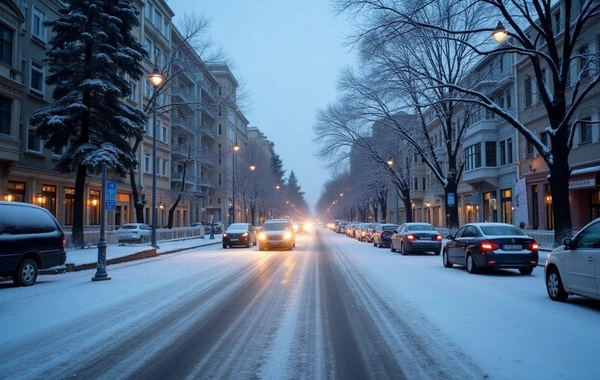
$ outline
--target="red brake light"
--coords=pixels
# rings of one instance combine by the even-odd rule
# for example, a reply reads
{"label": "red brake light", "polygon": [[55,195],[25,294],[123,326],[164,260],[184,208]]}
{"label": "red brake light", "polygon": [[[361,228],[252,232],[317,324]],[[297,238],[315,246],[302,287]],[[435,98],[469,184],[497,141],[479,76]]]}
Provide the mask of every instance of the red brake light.
{"label": "red brake light", "polygon": [[62,240],[62,250],[64,251],[66,248],[66,235],[63,235]]}
{"label": "red brake light", "polygon": [[406,236],[407,240],[411,240],[411,241],[415,239],[415,236],[411,234],[410,234]]}
{"label": "red brake light", "polygon": [[441,235],[437,235],[436,238],[437,241],[442,241],[442,236]]}
{"label": "red brake light", "polygon": [[500,249],[500,245],[496,243],[488,241],[485,241],[480,244],[480,249],[483,251],[491,251],[495,250]]}
{"label": "red brake light", "polygon": [[537,251],[539,247],[538,243],[534,241],[535,242],[532,242],[527,245],[527,249],[531,250],[532,251]]}

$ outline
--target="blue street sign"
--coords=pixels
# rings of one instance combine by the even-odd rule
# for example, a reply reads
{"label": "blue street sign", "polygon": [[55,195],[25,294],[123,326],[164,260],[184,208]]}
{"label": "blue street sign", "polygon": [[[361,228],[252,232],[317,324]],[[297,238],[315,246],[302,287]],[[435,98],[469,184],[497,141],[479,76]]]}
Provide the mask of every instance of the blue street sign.
{"label": "blue street sign", "polygon": [[105,210],[108,211],[115,211],[116,209],[116,202],[112,201],[106,201],[105,204]]}
{"label": "blue street sign", "polygon": [[106,202],[110,201],[115,202],[117,198],[117,183],[115,182],[107,182],[106,185]]}
{"label": "blue street sign", "polygon": [[448,198],[447,196],[448,201],[448,205],[451,206],[455,205],[455,194],[453,193],[448,193]]}

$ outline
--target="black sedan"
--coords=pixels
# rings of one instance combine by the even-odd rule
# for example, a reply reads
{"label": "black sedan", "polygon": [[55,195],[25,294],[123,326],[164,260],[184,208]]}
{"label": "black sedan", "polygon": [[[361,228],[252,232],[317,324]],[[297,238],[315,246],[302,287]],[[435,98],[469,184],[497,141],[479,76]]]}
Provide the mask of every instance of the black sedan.
{"label": "black sedan", "polygon": [[378,246],[379,248],[386,247],[390,247],[391,237],[394,232],[400,225],[394,224],[378,224],[375,229],[372,236],[372,241],[374,246]]}
{"label": "black sedan", "polygon": [[418,222],[412,223],[402,223],[394,233],[391,238],[390,248],[392,252],[400,251],[402,255],[415,252],[432,252],[436,255],[440,254],[442,246],[442,237],[432,225],[428,223]]}
{"label": "black sedan", "polygon": [[246,247],[250,247],[250,245],[256,245],[257,243],[256,232],[254,226],[248,223],[232,223],[223,234],[222,239],[222,244],[223,248],[232,247],[237,245],[241,245]]}
{"label": "black sedan", "polygon": [[443,249],[443,263],[445,267],[449,268],[456,264],[466,266],[469,273],[476,273],[482,268],[495,268],[518,269],[522,275],[530,275],[538,262],[538,245],[536,241],[511,224],[499,223],[471,223],[463,226],[453,235],[448,236],[449,241],[445,245]]}

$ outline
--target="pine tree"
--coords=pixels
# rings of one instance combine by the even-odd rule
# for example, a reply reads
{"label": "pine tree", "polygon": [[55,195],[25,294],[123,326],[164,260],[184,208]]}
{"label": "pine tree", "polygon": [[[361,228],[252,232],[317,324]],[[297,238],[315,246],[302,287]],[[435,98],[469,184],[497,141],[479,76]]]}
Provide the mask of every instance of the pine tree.
{"label": "pine tree", "polygon": [[80,247],[84,245],[83,229],[84,187],[87,174],[98,174],[104,162],[118,175],[125,176],[130,168],[136,165],[135,153],[131,149],[130,140],[143,135],[146,114],[122,102],[130,93],[129,80],[138,81],[143,73],[141,63],[147,53],[130,31],[139,25],[138,12],[130,0],[97,0],[93,1],[71,0],[67,8],[61,9],[59,19],[45,23],[54,31],[54,37],[50,40],[46,61],[50,74],[45,83],[54,86],[53,95],[54,102],[50,106],[36,111],[33,121],[40,138],[44,139],[46,148],[54,150],[67,148],[55,169],[63,173],[76,173],[72,241],[75,246]]}

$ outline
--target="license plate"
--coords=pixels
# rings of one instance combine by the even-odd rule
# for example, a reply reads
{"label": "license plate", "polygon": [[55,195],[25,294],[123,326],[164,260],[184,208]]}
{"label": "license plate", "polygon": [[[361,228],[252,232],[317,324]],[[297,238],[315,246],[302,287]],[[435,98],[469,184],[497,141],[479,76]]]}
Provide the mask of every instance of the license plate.
{"label": "license plate", "polygon": [[427,237],[424,236],[419,238],[421,240],[429,240],[433,239],[431,237]]}
{"label": "license plate", "polygon": [[230,239],[230,241],[238,241],[238,239]]}
{"label": "license plate", "polygon": [[516,244],[505,244],[503,247],[504,250],[520,250],[522,249],[522,245]]}

